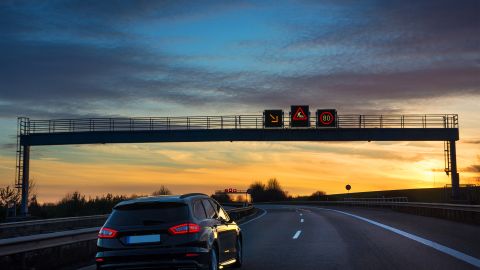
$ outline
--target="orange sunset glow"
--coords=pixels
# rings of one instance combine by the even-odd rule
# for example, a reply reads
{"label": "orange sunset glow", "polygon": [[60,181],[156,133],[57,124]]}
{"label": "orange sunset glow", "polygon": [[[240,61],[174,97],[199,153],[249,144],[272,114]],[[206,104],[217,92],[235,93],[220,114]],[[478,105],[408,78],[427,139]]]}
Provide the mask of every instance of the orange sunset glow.
{"label": "orange sunset glow", "polygon": [[[332,194],[345,192],[344,188],[347,183],[353,186],[352,192],[399,189],[441,187],[450,183],[450,179],[443,171],[443,142],[227,142],[214,143],[178,143],[122,144],[64,146],[44,146],[32,148],[31,177],[36,183],[36,191],[40,202],[55,202],[67,193],[77,191],[92,197],[109,193],[131,195],[148,195],[161,185],[165,185],[175,193],[200,192],[211,194],[216,190],[231,187],[243,189],[255,181],[265,181],[271,178],[277,178],[290,195],[309,195],[315,191],[320,190]],[[480,162],[478,143],[473,140],[476,134],[475,121],[480,121],[479,116],[466,114],[466,121],[460,120],[462,139],[458,145],[458,158],[462,184],[477,184],[478,174],[470,165]],[[10,183],[14,176],[14,159],[4,157],[0,161],[0,171],[5,183]]]}

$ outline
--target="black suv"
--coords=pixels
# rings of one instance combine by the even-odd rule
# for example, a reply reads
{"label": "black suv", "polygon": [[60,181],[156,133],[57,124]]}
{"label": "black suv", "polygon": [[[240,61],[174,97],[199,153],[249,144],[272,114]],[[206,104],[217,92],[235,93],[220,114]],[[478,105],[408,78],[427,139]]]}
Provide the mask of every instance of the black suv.
{"label": "black suv", "polygon": [[234,221],[230,219],[225,210],[216,201],[204,194],[195,193],[178,196],[164,196],[140,198],[121,202],[116,205],[106,222],[99,232],[96,257],[97,269],[201,269],[216,270],[221,266],[227,266],[240,267],[242,263],[242,237],[241,230]]}

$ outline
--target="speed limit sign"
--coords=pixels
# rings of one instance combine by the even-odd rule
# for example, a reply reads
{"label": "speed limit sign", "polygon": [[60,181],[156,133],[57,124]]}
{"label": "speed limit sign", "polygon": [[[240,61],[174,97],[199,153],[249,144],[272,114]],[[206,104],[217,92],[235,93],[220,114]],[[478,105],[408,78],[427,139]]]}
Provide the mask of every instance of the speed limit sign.
{"label": "speed limit sign", "polygon": [[316,118],[317,127],[337,127],[337,113],[335,109],[325,109],[321,110],[317,110],[316,115],[317,120]]}

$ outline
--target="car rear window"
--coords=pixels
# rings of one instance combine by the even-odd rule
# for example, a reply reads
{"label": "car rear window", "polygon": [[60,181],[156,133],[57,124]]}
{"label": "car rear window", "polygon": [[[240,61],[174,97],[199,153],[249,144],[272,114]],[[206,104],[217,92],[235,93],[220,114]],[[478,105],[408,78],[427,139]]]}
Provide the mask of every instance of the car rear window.
{"label": "car rear window", "polygon": [[198,200],[194,202],[193,209],[194,207],[193,211],[196,218],[202,219],[206,219],[206,214],[203,206],[201,201],[199,200]]}
{"label": "car rear window", "polygon": [[203,201],[202,199],[203,205],[204,205],[207,216],[207,218],[214,218],[216,214],[216,213],[213,207],[209,201],[205,199]]}
{"label": "car rear window", "polygon": [[112,213],[106,222],[106,226],[137,226],[160,225],[164,223],[167,223],[185,220],[189,217],[187,205],[182,203],[135,203],[133,204],[123,205],[115,207]]}

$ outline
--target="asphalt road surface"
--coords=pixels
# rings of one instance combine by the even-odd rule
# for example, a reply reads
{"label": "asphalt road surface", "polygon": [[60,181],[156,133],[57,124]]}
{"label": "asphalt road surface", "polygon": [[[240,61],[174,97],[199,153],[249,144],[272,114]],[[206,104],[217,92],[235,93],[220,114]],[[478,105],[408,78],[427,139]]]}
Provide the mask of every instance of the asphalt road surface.
{"label": "asphalt road surface", "polygon": [[[473,263],[480,262],[480,227],[437,219],[393,212],[389,210],[369,210],[342,208],[331,208],[342,212],[303,206],[258,206],[266,211],[265,215],[241,226],[245,233],[245,263],[241,269],[257,270],[264,269],[289,270],[312,269],[478,269],[470,263],[463,261],[466,257],[460,259],[419,242],[380,226],[382,225],[415,235],[425,240],[433,241],[447,248],[446,252],[453,250],[473,257]],[[374,221],[379,224],[373,224],[368,221]],[[427,234],[426,231],[439,235]]]}
{"label": "asphalt road surface", "polygon": [[255,205],[262,210],[259,215],[241,225],[244,232],[244,266],[240,269],[257,270],[297,270],[338,269],[480,269],[480,227],[438,219],[394,212],[390,210],[383,210],[351,208],[322,208],[303,206]]}

